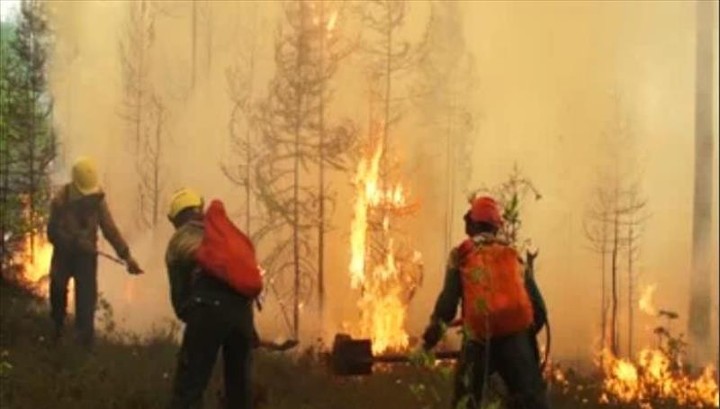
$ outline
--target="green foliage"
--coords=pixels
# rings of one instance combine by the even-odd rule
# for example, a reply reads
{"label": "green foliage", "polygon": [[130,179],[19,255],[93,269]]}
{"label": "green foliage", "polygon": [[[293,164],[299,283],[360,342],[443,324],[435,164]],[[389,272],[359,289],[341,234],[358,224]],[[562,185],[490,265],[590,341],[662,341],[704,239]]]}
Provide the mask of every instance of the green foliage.
{"label": "green foliage", "polygon": [[52,103],[47,88],[46,68],[50,45],[50,34],[42,4],[36,1],[24,1],[16,25],[3,23],[0,59],[0,160],[0,195],[2,211],[0,222],[0,237],[12,232],[11,244],[3,242],[3,267],[7,267],[12,251],[4,246],[18,245],[26,235],[40,232],[45,222],[50,194],[49,167],[55,155],[55,139],[51,125]]}
{"label": "green foliage", "polygon": [[504,221],[504,225],[500,232],[501,237],[512,245],[522,250],[529,244],[529,239],[525,239],[520,235],[520,231],[522,224],[521,212],[528,199],[539,200],[543,197],[529,178],[523,175],[518,166],[515,166],[512,171],[507,180],[494,187],[483,187],[476,190],[475,194],[481,193],[490,195],[494,197],[502,207],[502,216]]}

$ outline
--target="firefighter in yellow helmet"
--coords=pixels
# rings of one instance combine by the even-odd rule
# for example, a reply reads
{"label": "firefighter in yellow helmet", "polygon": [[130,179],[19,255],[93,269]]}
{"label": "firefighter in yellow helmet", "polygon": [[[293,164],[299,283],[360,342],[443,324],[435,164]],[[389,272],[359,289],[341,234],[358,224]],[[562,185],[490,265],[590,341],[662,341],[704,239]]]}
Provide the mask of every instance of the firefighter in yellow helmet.
{"label": "firefighter in yellow helmet", "polygon": [[223,282],[207,274],[203,274],[193,255],[202,241],[204,229],[203,198],[191,189],[181,189],[174,194],[169,205],[168,217],[176,230],[168,245],[166,256],[166,262],[171,290],[171,300],[176,316],[186,324],[173,385],[170,409],[188,409],[201,407],[202,398],[212,372],[218,352],[222,350],[225,386],[224,407],[235,409],[248,409],[252,406],[251,369],[252,348],[257,344],[257,335],[254,328],[252,300],[239,294]]}
{"label": "firefighter in yellow helmet", "polygon": [[69,279],[73,277],[75,285],[75,308],[76,314],[75,325],[79,342],[89,347],[92,343],[94,338],[94,317],[97,301],[97,238],[99,229],[114,249],[118,257],[124,261],[130,274],[141,274],[142,270],[131,255],[128,245],[115,225],[109,209],[105,195],[100,186],[94,161],[87,157],[82,157],[77,160],[72,169],[72,181],[61,188],[51,201],[50,212],[47,229],[48,238],[54,247],[50,270],[50,293],[51,315],[55,328],[55,338],[58,342],[63,334],[67,304],[67,291]]}

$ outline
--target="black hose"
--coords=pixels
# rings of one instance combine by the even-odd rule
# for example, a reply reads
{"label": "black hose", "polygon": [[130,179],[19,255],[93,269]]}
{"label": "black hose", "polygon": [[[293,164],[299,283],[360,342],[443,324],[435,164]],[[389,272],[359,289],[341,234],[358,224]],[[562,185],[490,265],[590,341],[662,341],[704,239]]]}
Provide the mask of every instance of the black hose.
{"label": "black hose", "polygon": [[546,315],[546,320],[545,324],[546,330],[546,343],[544,355],[543,359],[540,365],[541,374],[542,372],[543,374],[549,361],[550,352],[551,344],[551,328],[549,319]]}

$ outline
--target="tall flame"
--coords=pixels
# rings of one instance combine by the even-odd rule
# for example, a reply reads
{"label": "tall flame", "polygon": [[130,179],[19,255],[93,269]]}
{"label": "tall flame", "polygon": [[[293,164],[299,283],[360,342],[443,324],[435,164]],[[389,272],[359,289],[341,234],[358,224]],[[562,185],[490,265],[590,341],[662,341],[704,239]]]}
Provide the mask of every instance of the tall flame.
{"label": "tall flame", "polygon": [[[358,304],[361,314],[358,332],[360,336],[371,338],[373,353],[379,353],[391,349],[396,350],[405,349],[408,345],[409,337],[404,328],[406,318],[409,289],[416,284],[412,277],[408,277],[405,264],[400,260],[395,240],[390,235],[390,211],[401,209],[407,206],[406,192],[400,184],[386,188],[380,185],[380,162],[383,155],[383,145],[379,142],[359,162],[354,180],[356,191],[350,241],[351,253],[349,268],[351,287],[362,292]],[[383,209],[382,225],[383,260],[373,260],[370,254],[369,232],[371,228],[370,218],[373,210]],[[421,256],[415,251],[409,264],[421,265]]]}
{"label": "tall flame", "polygon": [[368,219],[371,202],[378,199],[379,193],[378,183],[379,173],[379,165],[382,154],[382,146],[378,145],[370,158],[362,158],[359,163],[357,173],[354,180],[356,187],[356,195],[354,207],[354,215],[351,226],[351,260],[350,264],[351,286],[354,289],[358,289],[365,281],[365,264],[367,240],[368,223]]}

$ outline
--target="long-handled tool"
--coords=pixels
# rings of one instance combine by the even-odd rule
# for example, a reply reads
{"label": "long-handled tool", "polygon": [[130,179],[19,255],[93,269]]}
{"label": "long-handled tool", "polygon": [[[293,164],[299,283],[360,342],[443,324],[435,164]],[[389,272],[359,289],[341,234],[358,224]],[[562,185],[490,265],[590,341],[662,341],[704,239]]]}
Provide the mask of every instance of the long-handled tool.
{"label": "long-handled tool", "polygon": [[[333,374],[345,376],[360,375],[368,375],[372,374],[372,368],[375,363],[408,363],[412,360],[409,355],[396,353],[392,354],[373,355],[371,347],[371,340],[367,339],[354,339],[346,334],[337,334],[334,340],[330,358],[330,363]],[[440,360],[457,359],[459,356],[459,351],[439,351],[435,353],[435,358]]]}
{"label": "long-handled tool", "polygon": [[127,266],[127,263],[123,260],[104,252],[99,250],[96,250],[97,254],[105,258],[123,266]]}

